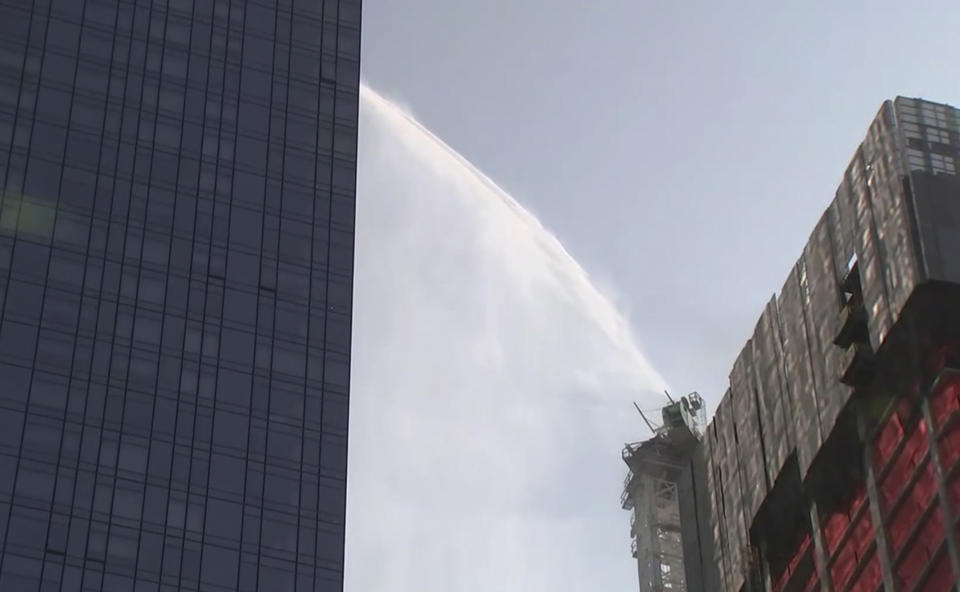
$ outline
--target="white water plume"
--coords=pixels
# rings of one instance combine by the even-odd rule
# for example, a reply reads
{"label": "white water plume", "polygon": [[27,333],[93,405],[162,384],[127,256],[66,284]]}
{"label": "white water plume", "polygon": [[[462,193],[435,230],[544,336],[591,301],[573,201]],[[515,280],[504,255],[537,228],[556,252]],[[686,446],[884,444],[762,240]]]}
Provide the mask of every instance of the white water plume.
{"label": "white water plume", "polygon": [[643,435],[629,400],[654,401],[665,384],[638,348],[627,323],[555,237],[509,195],[393,103],[364,86],[361,94],[354,330],[345,589],[349,592],[547,592],[632,589],[637,574],[629,553],[629,517],[617,504],[625,468],[618,456],[623,443]]}

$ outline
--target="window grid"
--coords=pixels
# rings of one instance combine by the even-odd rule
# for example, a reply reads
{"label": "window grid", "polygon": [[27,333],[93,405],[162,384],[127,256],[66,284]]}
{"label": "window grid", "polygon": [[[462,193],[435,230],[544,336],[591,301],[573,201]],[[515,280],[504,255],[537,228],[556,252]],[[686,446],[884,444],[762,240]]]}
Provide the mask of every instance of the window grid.
{"label": "window grid", "polygon": [[897,99],[897,108],[899,121],[907,148],[906,152],[907,164],[910,170],[953,175],[957,174],[960,163],[960,113],[953,107],[909,99]]}
{"label": "window grid", "polygon": [[[0,14],[25,21],[22,34],[0,39],[2,50],[20,61],[21,68],[0,66],[0,156],[5,163],[0,208],[0,378],[5,387],[0,406],[20,441],[0,440],[0,472],[12,471],[9,495],[0,488],[4,553],[0,561],[0,587],[34,588],[42,577],[54,584],[130,588],[137,580],[182,589],[231,589],[289,581],[298,589],[339,589],[342,577],[342,534],[351,287],[360,5],[342,0],[292,6],[290,0],[234,2],[39,0],[28,7],[0,0]],[[239,533],[216,521],[239,512]],[[40,542],[24,534],[25,524],[35,524]],[[30,348],[18,353],[10,346],[18,339]]]}
{"label": "window grid", "polygon": [[[33,435],[49,436],[51,434],[43,434],[36,429],[32,430],[28,430],[30,426],[30,419],[26,412],[24,415],[19,444],[20,452],[12,466],[12,470],[9,475],[5,475],[5,479],[13,483],[10,489],[10,498],[6,510],[7,514],[3,523],[5,527],[0,547],[5,549],[8,545],[14,549],[10,556],[22,551],[30,559],[42,558],[42,554],[39,558],[39,550],[33,549],[32,558],[24,548],[16,548],[16,544],[9,544],[12,537],[11,530],[11,525],[16,523],[19,517],[17,500],[26,493],[19,490],[23,488],[22,473],[22,469],[28,465],[23,464],[26,459],[24,454],[28,436]],[[8,558],[6,554],[0,554],[0,575],[6,575],[9,579],[9,584],[16,585],[30,584],[26,577],[26,568],[22,572],[11,566],[12,561]],[[13,218],[14,222],[13,227],[14,230],[11,243],[11,265],[16,261],[18,241],[18,237],[16,231],[21,225],[20,221],[24,208],[22,198],[18,202]],[[33,373],[32,367],[27,374],[28,378],[26,385],[17,385],[26,391],[24,399],[26,404],[25,412],[29,410],[30,398],[32,393]],[[29,45],[31,38],[37,31],[34,18],[38,6],[34,5],[31,9],[30,18],[30,26],[26,44]],[[20,91],[20,96],[18,100],[18,112],[23,100],[29,98],[24,96],[24,77],[21,78]],[[0,312],[5,313],[9,299],[9,291],[5,291],[1,309]],[[5,188],[3,195],[5,205],[8,203],[7,196],[9,177],[5,181]],[[25,151],[29,155],[32,133],[26,141]],[[33,358],[36,358],[39,341],[33,343]],[[28,497],[27,504],[18,504],[24,507],[22,512],[26,513],[31,501]],[[35,515],[34,524],[39,523],[39,521]],[[21,566],[25,568],[27,564],[21,561]],[[34,434],[28,434],[28,431],[34,432]],[[29,530],[24,525],[23,530]],[[36,101],[35,95],[32,101]],[[41,438],[42,441],[48,438]],[[24,514],[22,518],[27,518]],[[44,30],[41,34],[45,34]],[[1,315],[5,318],[5,314]],[[28,342],[24,344],[28,346]],[[43,500],[39,500],[41,504]]]}

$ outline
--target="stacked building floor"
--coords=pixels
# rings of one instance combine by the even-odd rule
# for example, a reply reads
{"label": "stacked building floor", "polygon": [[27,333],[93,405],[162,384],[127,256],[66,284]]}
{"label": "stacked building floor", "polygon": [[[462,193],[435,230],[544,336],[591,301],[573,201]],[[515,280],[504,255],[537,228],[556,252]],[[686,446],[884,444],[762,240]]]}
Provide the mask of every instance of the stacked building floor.
{"label": "stacked building floor", "polygon": [[[898,98],[884,103],[844,174],[842,182],[779,293],[768,302],[753,333],[733,365],[728,389],[707,426],[695,421],[667,422],[647,441],[626,446],[623,457],[630,469],[622,504],[633,513],[631,530],[641,590],[727,591],[942,592],[957,590],[960,572],[960,212],[960,112],[951,107],[917,99]],[[666,481],[675,490],[679,557],[651,549],[650,540],[671,541],[650,513],[649,492]],[[648,460],[652,449],[671,461],[669,470]],[[683,578],[658,575],[674,573],[683,564]]]}

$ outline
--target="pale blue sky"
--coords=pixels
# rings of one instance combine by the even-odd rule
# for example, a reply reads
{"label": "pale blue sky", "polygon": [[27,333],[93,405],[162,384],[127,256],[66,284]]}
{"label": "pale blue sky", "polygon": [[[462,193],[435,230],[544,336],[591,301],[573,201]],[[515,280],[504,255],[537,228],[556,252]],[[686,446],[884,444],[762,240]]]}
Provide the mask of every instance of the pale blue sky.
{"label": "pale blue sky", "polygon": [[596,278],[614,287],[651,359],[677,390],[700,389],[713,403],[722,395],[730,365],[755,324],[764,302],[780,287],[820,213],[832,197],[844,168],[882,101],[900,94],[960,104],[957,39],[960,34],[960,10],[955,1],[672,1],[603,0],[591,3],[568,0],[365,0],[362,69],[370,84],[408,106],[424,123],[537,214]]}

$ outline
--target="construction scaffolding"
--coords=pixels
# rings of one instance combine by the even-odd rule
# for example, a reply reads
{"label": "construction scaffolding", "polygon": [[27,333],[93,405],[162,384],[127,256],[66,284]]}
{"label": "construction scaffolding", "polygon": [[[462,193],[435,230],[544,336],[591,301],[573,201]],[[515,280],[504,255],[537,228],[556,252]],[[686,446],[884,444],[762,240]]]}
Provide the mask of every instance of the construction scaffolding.
{"label": "construction scaffolding", "polygon": [[703,405],[698,393],[693,393],[661,409],[663,424],[655,427],[638,408],[654,435],[649,440],[625,445],[622,456],[629,469],[625,479],[621,502],[623,508],[631,511],[631,552],[637,563],[641,592],[686,591],[685,571],[678,485],[689,456],[699,440],[698,413],[702,413]]}
{"label": "construction scaffolding", "polygon": [[[931,387],[902,395],[865,434],[862,478],[845,487],[836,488],[841,495],[839,501],[816,511],[822,557],[818,570],[832,590],[873,592],[880,589],[905,591],[946,592],[956,589],[958,559],[956,547],[960,527],[956,516],[960,490],[960,372],[957,368],[960,348],[950,346],[952,361],[938,362]],[[794,549],[788,567],[774,576],[772,592],[819,589],[818,573],[795,569],[813,556],[810,537],[806,536]]]}
{"label": "construction scaffolding", "polygon": [[630,469],[621,501],[633,514],[631,533],[642,591],[739,592],[957,592],[960,581],[960,198],[960,109],[903,97],[884,103],[850,163],[834,198],[820,219],[778,294],[768,301],[750,337],[733,364],[726,392],[716,405],[710,424],[698,423],[691,412],[693,398],[663,408],[663,426],[648,424],[654,437],[625,447],[623,457]]}

